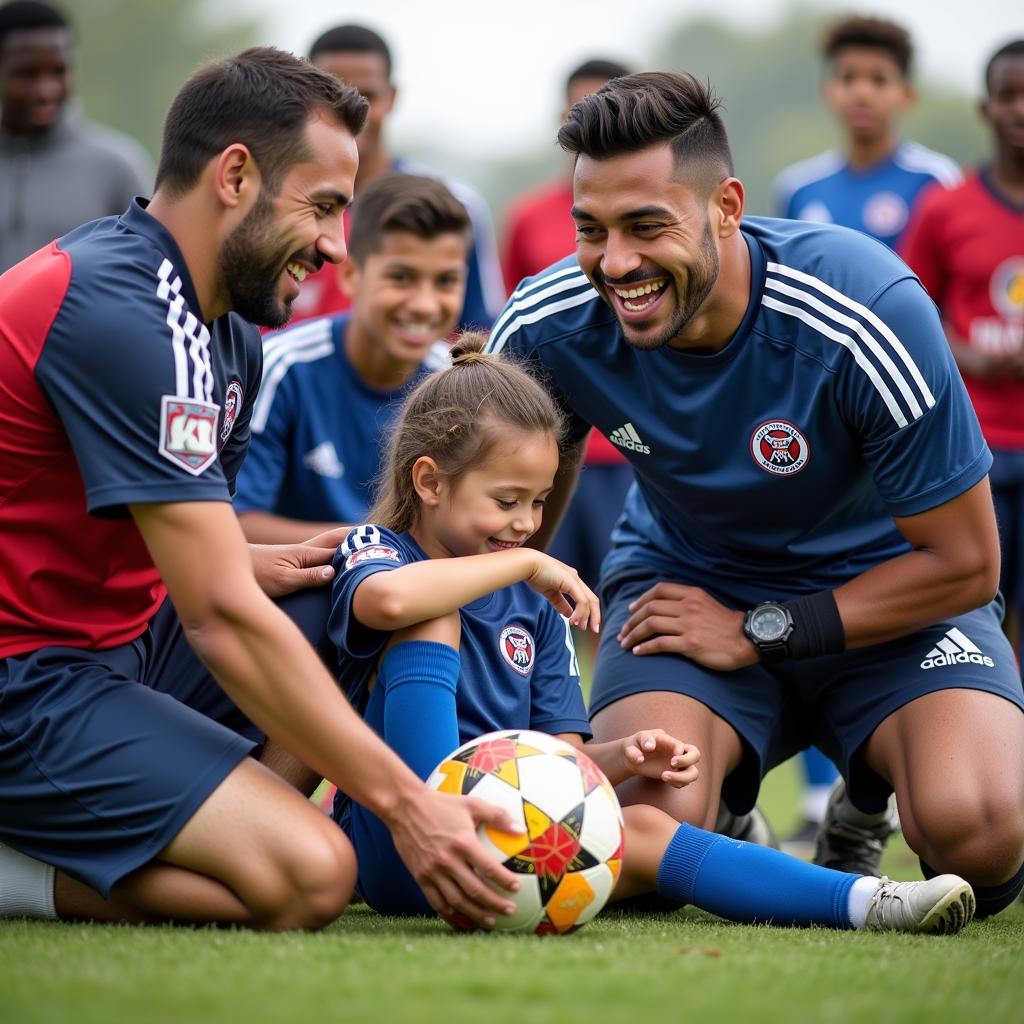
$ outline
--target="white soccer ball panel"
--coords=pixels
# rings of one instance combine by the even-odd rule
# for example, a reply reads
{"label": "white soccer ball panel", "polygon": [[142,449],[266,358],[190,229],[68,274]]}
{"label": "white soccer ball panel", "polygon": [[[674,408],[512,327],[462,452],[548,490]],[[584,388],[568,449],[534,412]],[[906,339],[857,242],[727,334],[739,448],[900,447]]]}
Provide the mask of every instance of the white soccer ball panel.
{"label": "white soccer ball panel", "polygon": [[[494,931],[531,932],[535,930],[544,914],[541,898],[539,882],[535,876],[527,875],[519,875],[520,887],[519,891],[511,896],[517,910],[512,916],[496,915],[497,920]],[[492,884],[491,887],[507,896],[507,892]]]}
{"label": "white soccer ball panel", "polygon": [[522,798],[537,807],[555,821],[559,820],[583,801],[584,791],[582,777],[576,764],[566,758],[546,754],[520,758],[517,762]]}
{"label": "white soccer ball panel", "polygon": [[581,926],[594,918],[606,905],[614,888],[615,880],[609,868],[603,863],[578,873],[585,877],[595,892],[595,899],[580,915],[577,921],[577,926]]}
{"label": "white soccer ball panel", "polygon": [[492,775],[484,775],[474,787],[469,795],[500,807],[508,812],[514,820],[524,826],[524,816],[520,791],[499,777]]}
{"label": "white soccer ball panel", "polygon": [[622,825],[621,812],[618,802],[613,794],[600,785],[586,797],[583,824],[580,840],[581,846],[598,860],[605,861],[615,853],[622,841]]}

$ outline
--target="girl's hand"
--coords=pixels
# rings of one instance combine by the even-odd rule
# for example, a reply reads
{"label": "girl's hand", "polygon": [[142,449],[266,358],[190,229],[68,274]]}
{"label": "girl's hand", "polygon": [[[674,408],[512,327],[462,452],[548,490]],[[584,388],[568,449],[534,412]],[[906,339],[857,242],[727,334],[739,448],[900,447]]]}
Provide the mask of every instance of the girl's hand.
{"label": "girl's hand", "polygon": [[641,730],[621,741],[623,756],[630,773],[667,783],[675,788],[682,788],[697,780],[699,773],[696,764],[700,757],[700,752],[695,746],[684,743],[660,729]]}
{"label": "girl's hand", "polygon": [[526,581],[534,590],[542,594],[560,614],[567,617],[571,624],[583,630],[591,629],[595,634],[599,632],[601,619],[599,599],[581,579],[575,569],[542,552],[534,551],[535,562],[533,571]]}

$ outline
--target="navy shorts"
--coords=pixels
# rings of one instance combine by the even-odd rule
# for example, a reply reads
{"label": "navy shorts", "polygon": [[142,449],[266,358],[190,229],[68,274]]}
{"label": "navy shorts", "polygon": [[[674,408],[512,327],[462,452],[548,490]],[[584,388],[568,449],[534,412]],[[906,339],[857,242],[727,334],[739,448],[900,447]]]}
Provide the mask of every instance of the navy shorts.
{"label": "navy shorts", "polygon": [[[160,853],[241,760],[262,745],[264,738],[223,691],[189,647],[170,601],[166,601],[139,639],[103,652],[53,646],[0,661],[0,840],[79,879],[106,897],[116,882]],[[317,627],[303,624],[302,618],[326,620],[327,600],[318,592],[281,603],[314,643]]]}
{"label": "navy shorts", "polygon": [[627,605],[664,576],[634,576],[608,580],[601,590],[604,618],[590,705],[591,716],[619,699],[642,692],[665,691],[691,696],[734,727],[745,748],[741,763],[723,784],[723,798],[731,811],[740,815],[754,806],[763,774],[802,749],[815,744],[836,763],[848,783],[854,802],[866,811],[883,809],[892,787],[869,768],[859,751],[878,725],[898,708],[927,693],[952,688],[975,689],[999,695],[1024,711],[1021,677],[1012,651],[1000,628],[1002,608],[999,601],[893,641],[815,659],[785,662],[772,668],[757,664],[730,672],[717,672],[675,654],[635,655],[619,646],[616,635],[629,616]]}

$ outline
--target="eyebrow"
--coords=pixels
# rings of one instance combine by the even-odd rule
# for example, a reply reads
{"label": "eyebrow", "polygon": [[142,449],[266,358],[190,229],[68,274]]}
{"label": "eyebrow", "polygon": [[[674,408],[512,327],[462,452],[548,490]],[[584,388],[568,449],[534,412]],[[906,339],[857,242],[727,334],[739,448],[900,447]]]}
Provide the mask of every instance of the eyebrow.
{"label": "eyebrow", "polygon": [[[639,219],[646,217],[671,217],[670,211],[657,205],[648,205],[623,212],[616,219],[621,222]],[[579,221],[596,222],[597,218],[593,215],[577,206],[573,206],[570,212],[573,219]]]}
{"label": "eyebrow", "polygon": [[331,189],[321,189],[314,193],[311,197],[314,202],[320,202],[324,200],[328,200],[336,204],[343,209],[349,207],[351,203],[351,197],[337,190]]}

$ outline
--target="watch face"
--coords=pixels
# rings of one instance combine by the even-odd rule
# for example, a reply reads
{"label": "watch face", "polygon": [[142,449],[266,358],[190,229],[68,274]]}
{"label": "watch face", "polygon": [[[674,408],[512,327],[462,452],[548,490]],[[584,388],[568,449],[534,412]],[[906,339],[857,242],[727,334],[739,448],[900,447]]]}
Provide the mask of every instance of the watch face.
{"label": "watch face", "polygon": [[775,608],[769,607],[757,610],[750,620],[750,630],[759,641],[770,642],[778,639],[783,636],[787,628],[787,620],[782,611]]}

